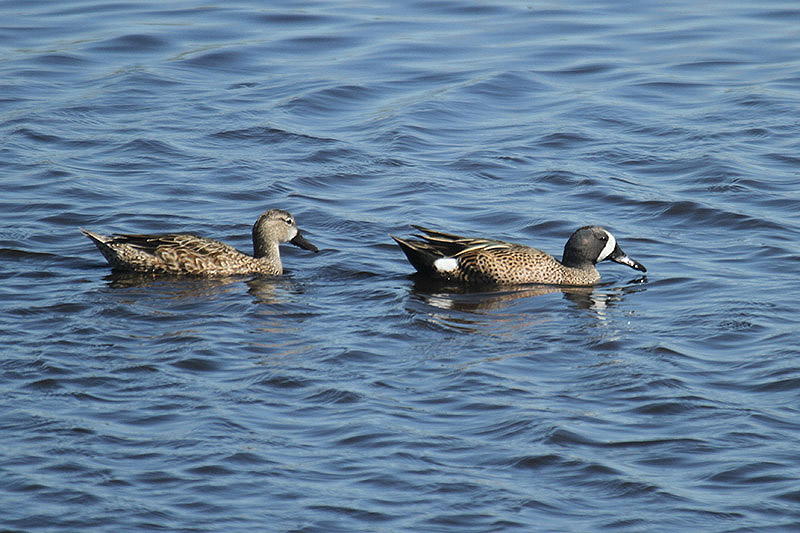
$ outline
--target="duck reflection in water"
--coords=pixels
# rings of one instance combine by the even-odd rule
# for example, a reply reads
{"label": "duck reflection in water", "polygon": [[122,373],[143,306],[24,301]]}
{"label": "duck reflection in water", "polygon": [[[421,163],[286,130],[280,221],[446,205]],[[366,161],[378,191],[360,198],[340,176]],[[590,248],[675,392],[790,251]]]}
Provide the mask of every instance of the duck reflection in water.
{"label": "duck reflection in water", "polygon": [[580,309],[602,310],[623,299],[626,294],[643,290],[642,284],[647,280],[644,276],[631,281],[625,286],[612,289],[610,284],[587,286],[531,285],[499,286],[466,286],[433,280],[426,276],[414,273],[411,277],[414,282],[412,292],[421,300],[437,308],[469,312],[476,312],[506,308],[513,302],[520,299],[562,292],[564,298],[570,301]]}
{"label": "duck reflection in water", "polygon": [[289,294],[297,292],[297,288],[290,278],[237,275],[211,278],[191,277],[176,275],[167,275],[155,276],[143,273],[115,270],[103,278],[111,289],[131,289],[140,288],[155,289],[164,297],[175,300],[188,299],[197,299],[206,300],[242,290],[239,284],[244,283],[247,287],[247,292],[257,304],[281,304],[289,300]]}

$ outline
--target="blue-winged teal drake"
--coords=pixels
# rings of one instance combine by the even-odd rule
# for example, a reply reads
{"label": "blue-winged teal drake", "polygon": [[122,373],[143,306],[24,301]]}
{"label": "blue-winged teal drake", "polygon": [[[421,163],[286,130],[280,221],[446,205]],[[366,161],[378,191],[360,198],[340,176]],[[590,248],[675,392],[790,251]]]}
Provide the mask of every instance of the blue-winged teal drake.
{"label": "blue-winged teal drake", "polygon": [[211,276],[247,274],[280,275],[283,271],[279,249],[279,243],[288,242],[305,249],[317,252],[317,248],[303,237],[297,227],[293,216],[285,211],[271,208],[262,214],[255,223],[252,231],[254,255],[250,256],[222,242],[189,234],[127,235],[102,236],[83,229],[83,233],[92,240],[105,258],[114,269],[129,271],[160,274],[181,274]]}
{"label": "blue-winged teal drake", "polygon": [[599,226],[585,226],[574,232],[565,245],[563,257],[561,262],[541,250],[523,245],[488,239],[464,237],[432,230],[418,226],[412,226],[426,235],[417,235],[421,240],[407,240],[391,236],[398,243],[412,265],[422,274],[444,280],[478,285],[535,284],[549,284],[581,286],[591,285],[599,281],[601,277],[594,265],[609,259],[646,273],[646,268],[623,252],[610,232]]}

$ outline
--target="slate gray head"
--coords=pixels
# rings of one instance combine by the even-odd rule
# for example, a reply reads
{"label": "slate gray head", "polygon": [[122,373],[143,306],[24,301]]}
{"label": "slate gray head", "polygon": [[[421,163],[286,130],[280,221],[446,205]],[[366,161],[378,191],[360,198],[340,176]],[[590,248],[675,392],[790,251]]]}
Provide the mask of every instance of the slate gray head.
{"label": "slate gray head", "polygon": [[268,253],[268,247],[270,243],[278,242],[279,243],[288,242],[301,248],[318,253],[318,248],[304,238],[297,227],[293,216],[288,212],[277,209],[270,209],[262,214],[255,223],[253,229],[254,257],[262,257]]}
{"label": "slate gray head", "polygon": [[565,245],[562,263],[566,266],[580,268],[588,263],[594,265],[605,260],[610,260],[643,272],[647,271],[643,265],[629,257],[623,252],[613,235],[605,229],[599,226],[585,226],[575,231]]}

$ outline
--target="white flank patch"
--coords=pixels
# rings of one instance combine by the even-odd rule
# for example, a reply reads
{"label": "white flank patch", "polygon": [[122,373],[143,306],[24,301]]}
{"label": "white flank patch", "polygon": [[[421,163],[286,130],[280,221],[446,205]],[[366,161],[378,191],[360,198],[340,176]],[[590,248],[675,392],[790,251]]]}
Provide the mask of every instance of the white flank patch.
{"label": "white flank patch", "polygon": [[442,272],[450,272],[456,270],[458,266],[458,260],[452,257],[445,257],[434,260],[433,265],[437,271]]}
{"label": "white flank patch", "polygon": [[600,262],[608,258],[614,250],[616,246],[616,241],[614,236],[607,231],[605,231],[606,235],[608,236],[608,240],[605,246],[598,257],[597,262]]}

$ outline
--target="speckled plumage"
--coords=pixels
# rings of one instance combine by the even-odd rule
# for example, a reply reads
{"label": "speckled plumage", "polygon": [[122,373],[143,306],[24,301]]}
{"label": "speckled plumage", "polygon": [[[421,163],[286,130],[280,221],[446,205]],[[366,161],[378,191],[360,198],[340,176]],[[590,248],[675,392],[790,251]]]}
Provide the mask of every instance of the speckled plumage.
{"label": "speckled plumage", "polygon": [[83,233],[94,242],[98,249],[114,269],[128,271],[158,274],[172,274],[214,276],[245,274],[280,275],[283,271],[279,249],[279,243],[288,242],[309,250],[318,251],[314,245],[304,239],[297,228],[293,217],[286,211],[271,209],[262,214],[253,226],[253,236],[254,256],[248,255],[222,242],[189,234],[129,235],[104,236],[82,229]]}
{"label": "speckled plumage", "polygon": [[543,251],[523,245],[488,239],[462,237],[413,225],[425,235],[418,235],[419,240],[392,238],[398,243],[412,265],[422,274],[444,280],[477,285],[489,284],[496,285],[524,284],[591,285],[600,280],[600,275],[595,267],[596,262],[608,259],[624,264],[641,271],[646,271],[645,267],[625,255],[612,235],[606,230],[598,226],[586,226],[577,230],[570,238],[565,247],[563,260],[559,261]]}

